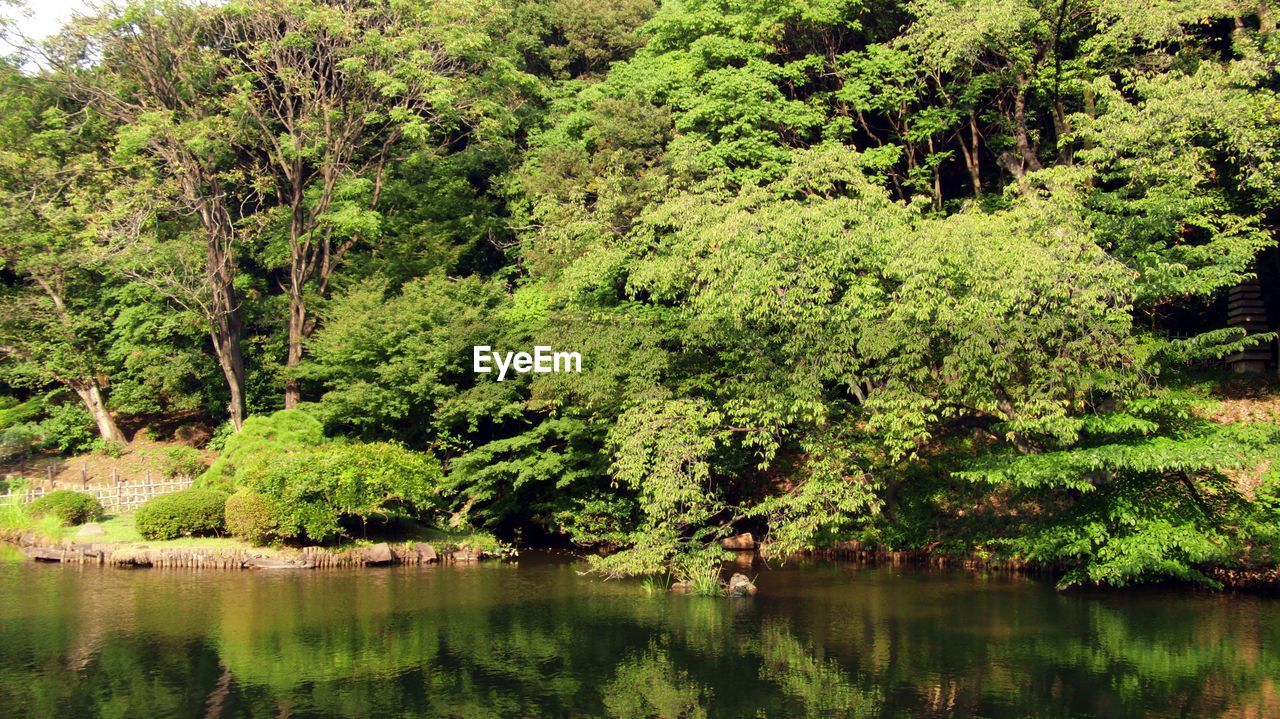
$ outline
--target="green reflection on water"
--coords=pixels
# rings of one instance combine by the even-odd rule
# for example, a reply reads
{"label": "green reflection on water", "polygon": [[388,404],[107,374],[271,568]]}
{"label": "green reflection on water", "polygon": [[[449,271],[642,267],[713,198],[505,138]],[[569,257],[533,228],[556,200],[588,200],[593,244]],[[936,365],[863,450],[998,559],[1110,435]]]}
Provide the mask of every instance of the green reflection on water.
{"label": "green reflection on water", "polygon": [[761,574],[762,596],[745,601],[645,595],[636,584],[604,583],[578,576],[571,565],[525,562],[518,566],[441,567],[341,573],[214,573],[105,570],[9,563],[0,566],[0,714],[18,717],[600,716],[604,717],[1199,716],[1280,716],[1280,602],[1256,597],[1225,597],[1172,591],[1090,595],[1057,593],[1043,583],[943,573],[901,573],[822,566]]}

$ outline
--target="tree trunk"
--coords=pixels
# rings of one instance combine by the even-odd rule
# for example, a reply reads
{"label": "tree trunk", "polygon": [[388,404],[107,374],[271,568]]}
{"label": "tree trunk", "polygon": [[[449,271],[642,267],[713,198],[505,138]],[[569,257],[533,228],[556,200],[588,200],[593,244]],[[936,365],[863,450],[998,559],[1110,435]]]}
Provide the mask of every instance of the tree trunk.
{"label": "tree trunk", "polygon": [[932,183],[931,190],[933,199],[934,209],[940,212],[943,204],[941,178],[940,175],[940,163],[933,156],[935,153],[935,146],[932,135],[928,139],[928,145],[932,167]]}
{"label": "tree trunk", "polygon": [[1015,142],[1023,164],[1023,172],[1042,170],[1036,149],[1031,141],[1026,119],[1026,97],[1028,89],[1028,82],[1025,77],[1020,77],[1014,105],[1014,122]]}
{"label": "tree trunk", "polygon": [[242,428],[246,410],[244,391],[244,372],[238,332],[233,333],[224,329],[213,329],[210,333],[214,351],[228,387],[230,398],[227,408],[230,420],[237,431]]}
{"label": "tree trunk", "polygon": [[1013,129],[1013,136],[1015,144],[1015,151],[1006,151],[1000,154],[1000,162],[1020,185],[1027,173],[1041,170],[1042,166],[1039,161],[1037,147],[1031,140],[1026,118],[1026,103],[1028,88],[1028,80],[1020,74],[1010,116],[1007,116]]}
{"label": "tree trunk", "polygon": [[[286,371],[299,367],[303,354],[303,342],[306,332],[306,309],[301,287],[296,285],[290,286]],[[300,400],[300,381],[295,377],[287,377],[285,381],[284,407],[287,409],[296,407]]]}
{"label": "tree trunk", "polygon": [[71,383],[72,388],[77,394],[95,421],[100,437],[106,441],[123,443],[127,441],[123,433],[118,427],[114,419],[108,411],[102,397],[100,388],[96,381],[90,380],[85,382],[75,382]]}
{"label": "tree trunk", "polygon": [[970,177],[974,196],[979,197],[982,193],[981,170],[979,151],[980,135],[975,113],[970,109],[969,116],[969,126],[970,144],[966,144],[962,133],[958,138],[965,164]]}
{"label": "tree trunk", "polygon": [[233,272],[228,259],[223,257],[212,241],[209,248],[209,282],[212,295],[210,325],[210,336],[214,351],[228,387],[230,398],[227,408],[230,420],[237,431],[241,428],[246,414],[245,377],[241,340],[241,325],[238,312],[238,300],[233,281]]}
{"label": "tree trunk", "polygon": [[1073,164],[1074,160],[1072,151],[1065,141],[1065,137],[1070,133],[1070,126],[1067,120],[1063,101],[1060,97],[1055,99],[1054,104],[1053,117],[1055,129],[1057,147],[1059,155],[1058,164],[1069,166]]}
{"label": "tree trunk", "polygon": [[234,230],[231,215],[223,201],[223,192],[216,179],[207,180],[207,189],[202,187],[201,178],[213,174],[191,159],[182,178],[186,195],[198,211],[206,236],[206,255],[205,282],[210,295],[206,313],[212,345],[229,390],[228,415],[237,432],[242,426],[246,414],[245,375],[241,340],[242,330],[239,312],[239,301],[235,286]]}

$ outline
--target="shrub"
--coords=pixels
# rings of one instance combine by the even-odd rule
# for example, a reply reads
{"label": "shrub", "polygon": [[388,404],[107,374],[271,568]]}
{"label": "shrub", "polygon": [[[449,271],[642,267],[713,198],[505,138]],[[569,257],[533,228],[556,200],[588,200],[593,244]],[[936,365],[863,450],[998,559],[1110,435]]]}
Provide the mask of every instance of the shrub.
{"label": "shrub", "polygon": [[127,447],[124,443],[115,441],[98,438],[91,444],[94,451],[108,457],[117,459],[123,456]]}
{"label": "shrub", "polygon": [[194,448],[184,446],[168,447],[164,453],[161,470],[165,477],[193,477],[198,475],[206,469],[206,465],[200,452]]}
{"label": "shrub", "polygon": [[431,456],[388,443],[356,443],[343,445],[330,445],[287,455],[272,463],[259,465],[245,475],[245,485],[270,500],[279,523],[279,537],[285,539],[307,538],[318,543],[343,535],[341,523],[344,519],[366,520],[372,516],[399,509],[416,515],[434,509],[443,473],[439,465]]}
{"label": "shrub", "polygon": [[230,535],[254,545],[261,545],[279,537],[280,527],[273,502],[258,493],[243,489],[228,497],[225,507],[225,526]]}
{"label": "shrub", "polygon": [[213,431],[211,436],[205,444],[206,448],[212,450],[220,452],[224,450],[227,444],[236,433],[233,423],[229,420],[227,420],[218,425]]}
{"label": "shrub", "polygon": [[211,489],[196,488],[160,496],[148,502],[138,509],[135,515],[135,525],[140,535],[147,540],[169,540],[184,536],[201,536],[221,533],[225,529],[224,519],[225,507],[228,497],[225,492]]}
{"label": "shrub", "polygon": [[219,457],[198,479],[197,486],[224,489],[230,491],[239,487],[246,472],[257,466],[274,464],[289,453],[307,449],[325,443],[323,427],[318,420],[299,409],[280,410],[268,416],[254,416],[246,420],[241,430],[227,439]]}
{"label": "shrub", "polygon": [[0,462],[9,462],[29,457],[42,446],[44,438],[37,423],[23,423],[11,426],[0,431]]}
{"label": "shrub", "polygon": [[20,424],[36,422],[44,414],[46,407],[46,401],[44,397],[36,397],[24,402],[19,402],[14,398],[7,396],[0,396],[0,431]]}
{"label": "shrub", "polygon": [[50,405],[47,409],[47,417],[38,423],[46,448],[56,449],[65,454],[73,454],[91,449],[97,436],[93,419],[86,409],[76,404],[68,403]]}
{"label": "shrub", "polygon": [[56,490],[37,499],[29,505],[28,510],[32,516],[55,516],[66,526],[78,525],[101,518],[104,510],[100,502],[89,494],[69,490]]}

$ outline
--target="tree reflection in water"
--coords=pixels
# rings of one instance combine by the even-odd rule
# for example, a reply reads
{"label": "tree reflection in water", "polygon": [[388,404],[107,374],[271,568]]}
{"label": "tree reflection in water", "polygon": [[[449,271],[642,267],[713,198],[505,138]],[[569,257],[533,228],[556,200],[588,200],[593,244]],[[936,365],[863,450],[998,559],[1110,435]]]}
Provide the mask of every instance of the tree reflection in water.
{"label": "tree reflection in water", "polygon": [[1272,599],[1148,591],[1090,595],[1058,593],[1040,582],[949,574],[813,568],[765,573],[762,596],[745,601],[643,594],[635,583],[604,583],[578,576],[571,565],[544,563],[286,575],[68,569],[7,563],[0,566],[0,706],[7,717],[550,716],[649,717],[1128,716],[1280,716],[1280,603]]}

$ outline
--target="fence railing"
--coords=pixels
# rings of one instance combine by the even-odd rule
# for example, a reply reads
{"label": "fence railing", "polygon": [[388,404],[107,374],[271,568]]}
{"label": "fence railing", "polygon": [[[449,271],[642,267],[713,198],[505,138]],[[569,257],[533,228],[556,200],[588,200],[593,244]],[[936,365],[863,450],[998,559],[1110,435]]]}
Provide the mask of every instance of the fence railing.
{"label": "fence railing", "polygon": [[88,494],[98,499],[107,511],[127,514],[154,497],[187,489],[193,485],[193,479],[188,477],[154,479],[147,477],[133,480],[118,479],[105,483],[86,483],[40,480],[27,480],[23,488],[0,494],[0,506],[28,503],[55,490],[68,489]]}

